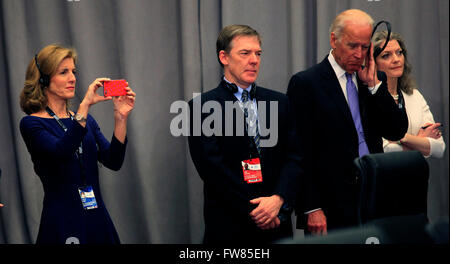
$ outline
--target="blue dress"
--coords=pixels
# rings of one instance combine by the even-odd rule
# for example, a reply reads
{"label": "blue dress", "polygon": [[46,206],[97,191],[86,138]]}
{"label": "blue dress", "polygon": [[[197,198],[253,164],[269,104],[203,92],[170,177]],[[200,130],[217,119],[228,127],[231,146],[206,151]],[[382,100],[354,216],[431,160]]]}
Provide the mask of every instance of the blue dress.
{"label": "blue dress", "polygon": [[[121,243],[112,221],[104,204],[99,186],[98,161],[108,168],[114,170],[119,170],[124,160],[126,145],[121,143],[113,136],[110,144],[102,134],[98,125],[92,116],[88,115],[86,127],[81,126],[78,122],[69,118],[60,119],[67,128],[66,133],[54,118],[42,118],[34,116],[24,116],[20,123],[20,130],[34,165],[34,169],[43,184],[44,194],[43,207],[38,235],[36,243],[48,243],[52,244],[78,242],[82,244],[93,243],[110,244]],[[81,168],[76,152],[79,146],[82,141],[83,151],[82,159],[85,168],[86,184],[92,186],[98,206],[98,208],[87,210],[83,208],[78,188],[83,186],[81,175]]]}

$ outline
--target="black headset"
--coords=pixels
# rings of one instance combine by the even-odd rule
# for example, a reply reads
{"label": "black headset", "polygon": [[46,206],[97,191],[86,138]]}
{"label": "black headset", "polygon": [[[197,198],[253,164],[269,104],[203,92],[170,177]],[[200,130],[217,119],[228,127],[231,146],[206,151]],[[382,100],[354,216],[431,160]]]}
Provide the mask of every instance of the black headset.
{"label": "black headset", "polygon": [[373,56],[374,59],[381,54],[381,53],[386,47],[390,39],[391,33],[391,26],[389,22],[387,21],[381,20],[383,21],[378,22],[374,28],[372,33],[371,38],[372,39],[375,33],[378,26],[383,23],[385,24],[387,29],[388,33],[385,43],[382,48],[378,47],[374,49]]}
{"label": "black headset", "polygon": [[[378,26],[383,23],[385,24],[388,32],[385,42],[382,48],[378,47],[377,47],[374,49],[373,56],[374,59],[381,54],[386,47],[390,39],[391,35],[391,26],[389,22],[387,21],[381,21],[377,23],[373,30],[371,38],[372,39],[375,33]],[[404,103],[404,99],[402,94],[399,90],[398,92],[399,97],[398,100],[398,108],[403,111],[405,111]]]}
{"label": "black headset", "polygon": [[48,87],[50,83],[50,76],[43,73],[38,63],[37,57],[37,53],[34,58],[35,58],[35,63],[39,72],[40,76],[39,79],[39,83],[45,87]]}
{"label": "black headset", "polygon": [[[234,93],[238,92],[238,88],[236,84],[232,83],[230,83],[226,81],[222,78],[221,84],[222,83],[231,93],[235,94]],[[256,84],[254,83],[251,84],[251,89],[249,95],[250,95],[250,99],[254,99],[255,98],[256,90]]]}

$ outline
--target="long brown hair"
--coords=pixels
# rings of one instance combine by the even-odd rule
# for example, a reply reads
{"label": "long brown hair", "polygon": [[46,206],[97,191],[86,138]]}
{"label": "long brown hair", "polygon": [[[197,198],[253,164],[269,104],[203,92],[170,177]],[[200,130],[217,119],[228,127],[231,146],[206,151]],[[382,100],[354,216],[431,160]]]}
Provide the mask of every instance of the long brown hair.
{"label": "long brown hair", "polygon": [[71,48],[66,48],[56,44],[52,44],[45,47],[34,57],[29,62],[26,73],[24,86],[20,96],[20,107],[27,115],[38,112],[46,107],[48,102],[45,91],[46,87],[41,83],[39,81],[41,74],[36,64],[36,59],[42,73],[50,78],[55,74],[60,63],[67,58],[72,58],[76,64],[77,55],[75,50]]}

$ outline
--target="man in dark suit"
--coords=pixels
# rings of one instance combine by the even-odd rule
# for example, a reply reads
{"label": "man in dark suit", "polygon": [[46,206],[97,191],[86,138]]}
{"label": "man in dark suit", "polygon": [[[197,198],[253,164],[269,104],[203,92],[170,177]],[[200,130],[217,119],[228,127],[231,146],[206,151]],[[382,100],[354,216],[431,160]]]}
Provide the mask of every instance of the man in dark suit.
{"label": "man in dark suit", "polygon": [[[217,41],[217,53],[218,59],[224,70],[224,75],[217,88],[202,94],[189,102],[191,117],[191,133],[188,139],[190,152],[195,166],[204,183],[204,197],[205,243],[269,243],[282,238],[292,236],[292,226],[290,217],[295,200],[296,178],[299,173],[300,156],[294,126],[289,117],[289,109],[288,98],[283,94],[255,85],[260,66],[261,42],[259,34],[252,28],[242,25],[231,25],[222,29]],[[202,108],[206,105],[220,105],[220,109],[213,108],[211,112],[201,113],[201,118],[196,117],[195,107]],[[269,135],[263,135],[264,122],[273,126]],[[194,131],[200,125],[195,123],[196,118],[201,121],[202,130],[200,135],[195,135]],[[205,125],[210,118],[221,116],[220,121]],[[236,106],[230,116],[226,114],[231,103]],[[212,135],[206,135],[205,128],[210,128],[216,132]],[[270,143],[270,137],[275,137],[275,142]],[[243,128],[243,132],[239,136],[239,128]],[[251,111],[257,109],[256,113]]]}
{"label": "man in dark suit", "polygon": [[306,139],[303,149],[306,158],[305,177],[302,177],[302,189],[298,191],[301,203],[297,207],[297,228],[304,228],[306,233],[326,234],[327,230],[357,225],[356,206],[356,198],[358,181],[353,164],[354,159],[365,154],[383,152],[382,136],[395,142],[403,137],[407,129],[408,122],[406,114],[399,109],[388,92],[386,78],[382,73],[376,74],[375,64],[372,54],[371,36],[373,25],[373,19],[362,10],[345,10],[336,17],[330,28],[330,42],[332,49],[327,57],[320,63],[304,71],[293,75],[288,86],[287,94],[296,117],[297,129],[300,138]]}

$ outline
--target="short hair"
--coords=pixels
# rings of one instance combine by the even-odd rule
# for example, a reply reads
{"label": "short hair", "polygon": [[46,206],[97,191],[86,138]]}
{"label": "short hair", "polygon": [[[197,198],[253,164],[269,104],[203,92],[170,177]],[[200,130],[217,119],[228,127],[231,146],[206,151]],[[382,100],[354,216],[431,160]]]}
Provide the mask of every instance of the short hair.
{"label": "short hair", "polygon": [[45,47],[35,56],[31,59],[27,67],[24,86],[20,95],[20,107],[27,115],[38,112],[46,107],[48,102],[44,91],[47,87],[41,84],[39,80],[41,74],[38,69],[36,63],[36,59],[42,74],[50,76],[54,75],[60,63],[67,58],[72,58],[76,64],[77,54],[75,50],[71,48],[66,48],[56,44],[52,44]]}
{"label": "short hair", "polygon": [[256,36],[258,39],[260,46],[261,44],[261,38],[258,32],[254,29],[249,26],[245,25],[229,25],[225,27],[224,27],[219,34],[218,38],[216,42],[216,54],[219,62],[222,67],[223,67],[223,65],[220,60],[219,55],[220,51],[223,50],[227,53],[229,53],[232,48],[231,44],[233,39],[238,36],[244,35],[247,36]]}
{"label": "short hair", "polygon": [[[337,15],[330,26],[329,30],[329,34],[334,33],[337,39],[339,40],[342,34],[342,32],[345,27],[349,21],[357,22],[362,23],[366,23],[372,27],[373,29],[374,21],[370,15],[363,11],[358,9],[350,9],[344,11]],[[354,15],[358,15],[358,19],[359,18],[363,20],[356,20],[354,19]]]}
{"label": "short hair", "polygon": [[[408,60],[407,51],[404,39],[400,34],[392,32],[390,37],[390,41],[395,40],[399,43],[399,45],[403,52],[404,60],[404,68],[402,76],[398,78],[397,84],[399,89],[407,94],[413,94],[413,89],[417,89],[417,86],[413,76],[412,75],[412,67]],[[374,34],[372,39],[374,48],[381,47],[387,38],[388,32],[386,31],[379,31]]]}

